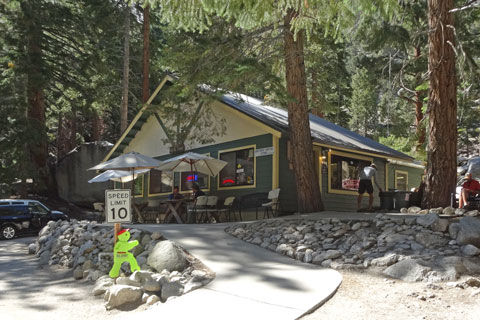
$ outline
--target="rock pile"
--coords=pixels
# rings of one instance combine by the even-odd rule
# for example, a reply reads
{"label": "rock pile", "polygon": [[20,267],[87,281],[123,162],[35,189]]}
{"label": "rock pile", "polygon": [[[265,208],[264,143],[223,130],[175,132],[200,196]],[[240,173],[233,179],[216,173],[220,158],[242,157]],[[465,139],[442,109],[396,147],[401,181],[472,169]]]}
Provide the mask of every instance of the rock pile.
{"label": "rock pile", "polygon": [[441,215],[454,216],[452,215],[459,216],[479,216],[479,210],[470,210],[468,211],[464,209],[449,207],[442,208],[442,207],[427,209],[422,209],[419,207],[413,206],[408,208],[401,208],[399,213],[410,214],[418,214],[422,215],[430,213],[433,213]]}
{"label": "rock pile", "polygon": [[337,219],[309,220],[302,219],[294,220],[270,220],[247,224],[240,224],[225,229],[229,234],[248,242],[301,261],[338,269],[352,269],[381,268],[386,275],[406,281],[452,281],[458,279],[460,275],[480,273],[480,220],[472,217],[465,217],[458,219],[443,219],[433,212],[422,216],[402,219],[380,214],[372,220],[344,221]]}
{"label": "rock pile", "polygon": [[78,280],[83,279],[96,282],[93,294],[98,295],[104,294],[106,308],[110,309],[128,306],[135,307],[142,303],[152,304],[159,301],[164,302],[170,298],[181,295],[205,285],[213,279],[213,274],[198,261],[173,242],[164,239],[160,233],[151,233],[136,229],[130,229],[131,240],[138,240],[140,244],[131,251],[136,257],[141,270],[130,275],[128,263],[122,266],[123,275],[116,279],[109,278],[108,273],[113,264],[113,231],[111,227],[101,226],[95,222],[71,220],[72,221],[50,221],[40,232],[36,242],[29,245],[29,253],[34,254],[39,258],[40,265],[59,265],[73,269],[73,277]]}

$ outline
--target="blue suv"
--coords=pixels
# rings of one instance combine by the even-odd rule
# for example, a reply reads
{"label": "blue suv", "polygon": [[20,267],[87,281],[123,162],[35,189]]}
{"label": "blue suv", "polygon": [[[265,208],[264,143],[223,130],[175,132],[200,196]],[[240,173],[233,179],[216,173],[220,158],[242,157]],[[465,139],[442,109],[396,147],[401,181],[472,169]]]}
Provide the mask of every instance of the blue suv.
{"label": "blue suv", "polygon": [[9,200],[0,200],[0,237],[8,240],[14,238],[17,234],[22,233],[37,232],[46,225],[49,221],[68,220],[68,216],[60,211],[52,211],[38,201],[34,200]]}

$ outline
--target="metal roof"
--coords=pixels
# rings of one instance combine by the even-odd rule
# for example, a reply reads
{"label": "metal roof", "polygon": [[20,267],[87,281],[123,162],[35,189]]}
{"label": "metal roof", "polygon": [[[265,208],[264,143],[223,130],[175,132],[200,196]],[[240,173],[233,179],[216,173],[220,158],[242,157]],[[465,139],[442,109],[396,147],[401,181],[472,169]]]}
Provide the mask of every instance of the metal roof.
{"label": "metal roof", "polygon": [[[386,146],[380,143],[337,125],[315,115],[309,114],[311,135],[315,142],[321,143],[329,146],[376,154],[386,157],[390,157],[403,160],[412,161],[413,158],[403,153]],[[275,129],[286,133],[288,129],[288,114],[286,110],[266,105],[261,100],[241,94],[232,93],[221,96],[221,101],[233,108]]]}

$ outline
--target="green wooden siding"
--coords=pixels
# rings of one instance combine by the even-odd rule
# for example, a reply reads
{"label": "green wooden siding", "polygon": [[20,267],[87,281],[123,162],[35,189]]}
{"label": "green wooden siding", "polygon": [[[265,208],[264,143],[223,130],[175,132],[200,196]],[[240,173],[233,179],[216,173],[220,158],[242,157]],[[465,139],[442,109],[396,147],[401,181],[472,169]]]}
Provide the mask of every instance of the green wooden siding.
{"label": "green wooden siding", "polygon": [[280,194],[279,198],[282,214],[286,214],[294,212],[297,210],[298,203],[297,202],[297,196],[295,178],[293,170],[289,169],[289,166],[287,156],[287,139],[282,137],[279,141],[279,182]]}
{"label": "green wooden siding", "polygon": [[[346,194],[328,193],[328,172],[323,171],[322,174],[322,198],[326,211],[357,211],[357,198],[358,194]],[[385,170],[386,160],[382,158],[375,158],[374,156],[373,161],[377,167],[377,173],[376,177],[378,183],[383,190],[385,190]],[[374,206],[380,206],[380,200],[378,194],[378,189],[374,183]],[[364,196],[362,202],[362,207],[368,207],[368,196]],[[356,154],[351,153],[353,158]]]}
{"label": "green wooden siding", "polygon": [[395,190],[395,171],[398,170],[405,172],[408,172],[408,192],[413,188],[418,188],[420,184],[424,170],[423,168],[418,168],[412,167],[396,164],[389,163],[388,169],[389,173],[388,180],[388,190]]}
{"label": "green wooden siding", "polygon": [[[216,195],[222,200],[227,197],[232,196],[238,197],[242,195],[258,192],[269,192],[272,187],[272,155],[255,157],[256,165],[256,186],[251,188],[238,189],[234,187],[232,188],[221,188],[220,191],[217,187],[217,181],[218,177],[210,177],[210,190],[206,192],[209,194]],[[210,154],[211,157],[218,158],[219,151],[230,149],[239,148],[246,146],[255,145],[255,149],[270,147],[273,145],[272,137],[271,133],[259,136],[237,140],[224,143],[206,146],[188,150],[189,151],[201,154]],[[144,200],[151,199],[157,199],[166,198],[166,195],[160,196],[147,197],[148,193],[148,179],[145,179],[145,185]],[[180,185],[180,174],[175,172],[174,181],[174,185]],[[160,160],[164,160],[172,157],[175,155],[165,155],[157,158]]]}

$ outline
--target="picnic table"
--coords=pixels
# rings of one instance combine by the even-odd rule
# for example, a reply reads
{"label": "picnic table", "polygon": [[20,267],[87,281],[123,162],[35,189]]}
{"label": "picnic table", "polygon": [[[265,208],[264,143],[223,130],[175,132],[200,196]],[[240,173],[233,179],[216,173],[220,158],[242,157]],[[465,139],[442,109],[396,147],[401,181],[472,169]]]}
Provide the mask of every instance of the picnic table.
{"label": "picnic table", "polygon": [[184,223],[180,216],[179,210],[184,203],[194,201],[192,200],[187,198],[183,198],[181,199],[177,199],[167,200],[162,203],[167,205],[167,209],[164,221],[164,223],[170,223],[174,217],[177,222],[177,223],[182,224]]}

